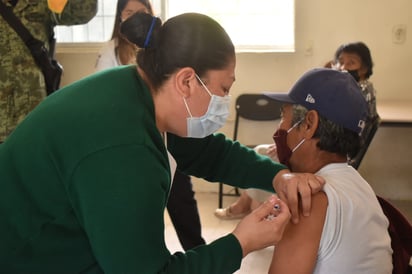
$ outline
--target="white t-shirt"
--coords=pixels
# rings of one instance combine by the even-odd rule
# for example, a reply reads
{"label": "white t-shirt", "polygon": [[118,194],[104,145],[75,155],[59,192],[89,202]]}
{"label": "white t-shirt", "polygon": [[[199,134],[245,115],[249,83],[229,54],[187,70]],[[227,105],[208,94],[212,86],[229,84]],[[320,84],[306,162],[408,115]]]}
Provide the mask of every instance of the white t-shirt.
{"label": "white t-shirt", "polygon": [[328,204],[325,221],[321,238],[316,267],[313,273],[320,274],[329,274],[333,273],[346,274],[387,274],[392,273],[392,256],[391,241],[388,231],[389,222],[383,212],[377,200],[376,195],[370,186],[353,167],[344,163],[340,164],[330,164],[322,168],[317,174],[326,179],[324,190],[328,198]]}
{"label": "white t-shirt", "polygon": [[110,68],[116,67],[120,65],[120,63],[118,59],[118,56],[116,56],[115,48],[117,47],[117,39],[113,39],[105,43],[99,52],[95,67],[95,71],[98,71]]}
{"label": "white t-shirt", "polygon": [[[171,179],[170,189],[172,187],[173,181],[174,176],[177,168],[177,163],[176,161],[170,152],[167,150],[168,157],[170,169]],[[166,149],[167,147],[167,134],[164,134],[164,139]]]}

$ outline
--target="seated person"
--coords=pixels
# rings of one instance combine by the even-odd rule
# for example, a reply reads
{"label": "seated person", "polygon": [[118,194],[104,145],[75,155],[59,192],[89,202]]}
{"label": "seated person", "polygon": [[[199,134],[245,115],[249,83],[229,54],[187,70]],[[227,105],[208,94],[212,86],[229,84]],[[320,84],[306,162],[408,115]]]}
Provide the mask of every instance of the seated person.
{"label": "seated person", "polygon": [[323,190],[312,197],[312,209],[310,217],[303,217],[298,224],[289,223],[285,230],[284,237],[275,248],[269,273],[356,273],[375,274],[392,272],[392,256],[391,241],[388,231],[389,222],[385,216],[371,187],[354,168],[347,164],[347,158],[357,152],[361,143],[360,137],[367,118],[368,106],[357,83],[349,73],[324,68],[309,70],[297,81],[288,94],[271,93],[266,96],[284,103],[279,128],[274,135],[279,160],[294,172],[313,172],[327,180]]}
{"label": "seated person", "polygon": [[[376,108],[376,91],[369,79],[373,72],[373,62],[369,48],[362,42],[353,42],[351,43],[343,44],[336,50],[334,58],[331,62],[331,67],[335,69],[348,71],[355,79],[357,81],[368,104],[369,111],[369,115],[366,121],[366,126],[363,133],[362,144],[367,147],[369,145],[367,140],[372,130],[374,124],[380,119]],[[363,152],[361,151],[351,159],[349,159],[349,163],[357,169],[365,151],[364,149]]]}
{"label": "seated person", "polygon": [[[370,125],[374,120],[379,118],[376,108],[376,91],[372,83],[369,79],[373,72],[373,63],[370,51],[366,44],[362,42],[350,42],[342,45],[338,47],[332,60],[323,65],[328,68],[332,68],[338,70],[346,70],[354,77],[360,87],[369,107],[369,116],[366,122],[367,125],[363,135],[362,143],[366,142],[365,140],[369,134],[368,134],[371,129]],[[241,218],[246,215],[252,210],[258,206],[261,202],[266,200],[265,197],[269,197],[270,193],[258,190],[242,190],[240,198],[226,208],[219,208],[215,210],[215,216],[221,219],[236,219]],[[276,158],[273,158],[273,154],[276,154],[276,145],[265,145],[259,147],[259,151],[263,154],[266,154],[265,150],[268,149],[269,156],[277,162]],[[349,159],[349,163],[355,166],[358,159],[354,156],[354,159]]]}
{"label": "seated person", "polygon": [[345,70],[349,72],[355,79],[358,83],[367,102],[368,102],[369,112],[369,119],[373,119],[374,117],[378,116],[376,108],[376,91],[372,83],[369,79],[373,72],[373,63],[370,51],[368,47],[362,42],[353,42],[351,43],[343,44],[336,50],[334,58],[332,62],[332,68],[340,70]]}

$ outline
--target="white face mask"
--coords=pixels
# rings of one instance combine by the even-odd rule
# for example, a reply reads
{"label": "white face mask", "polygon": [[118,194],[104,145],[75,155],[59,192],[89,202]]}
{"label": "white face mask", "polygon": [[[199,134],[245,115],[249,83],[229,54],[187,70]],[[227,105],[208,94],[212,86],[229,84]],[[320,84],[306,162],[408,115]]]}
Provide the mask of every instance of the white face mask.
{"label": "white face mask", "polygon": [[229,114],[230,100],[230,95],[220,96],[214,95],[210,92],[206,86],[196,74],[196,78],[200,81],[201,84],[211,97],[210,103],[206,112],[203,116],[199,117],[193,117],[191,113],[185,98],[183,98],[186,108],[190,117],[187,118],[187,137],[196,138],[203,138],[215,132],[219,129],[225,124]]}

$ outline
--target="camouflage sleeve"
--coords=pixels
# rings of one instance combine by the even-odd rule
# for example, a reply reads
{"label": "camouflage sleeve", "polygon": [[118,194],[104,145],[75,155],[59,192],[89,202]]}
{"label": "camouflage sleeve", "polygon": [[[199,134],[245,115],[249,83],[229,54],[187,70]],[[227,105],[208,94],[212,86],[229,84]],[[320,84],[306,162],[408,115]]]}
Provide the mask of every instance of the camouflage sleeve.
{"label": "camouflage sleeve", "polygon": [[96,15],[97,11],[97,0],[68,0],[68,1],[61,14],[53,13],[53,20],[56,25],[69,25],[84,24],[88,22]]}

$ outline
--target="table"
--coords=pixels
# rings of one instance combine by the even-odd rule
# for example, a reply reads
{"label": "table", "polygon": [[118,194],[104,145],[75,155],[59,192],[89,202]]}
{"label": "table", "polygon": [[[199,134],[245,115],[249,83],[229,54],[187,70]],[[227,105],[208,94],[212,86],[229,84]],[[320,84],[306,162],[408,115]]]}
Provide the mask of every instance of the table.
{"label": "table", "polygon": [[412,100],[385,100],[381,101],[378,101],[377,106],[377,111],[381,119],[381,123],[380,126],[395,127],[412,127]]}

